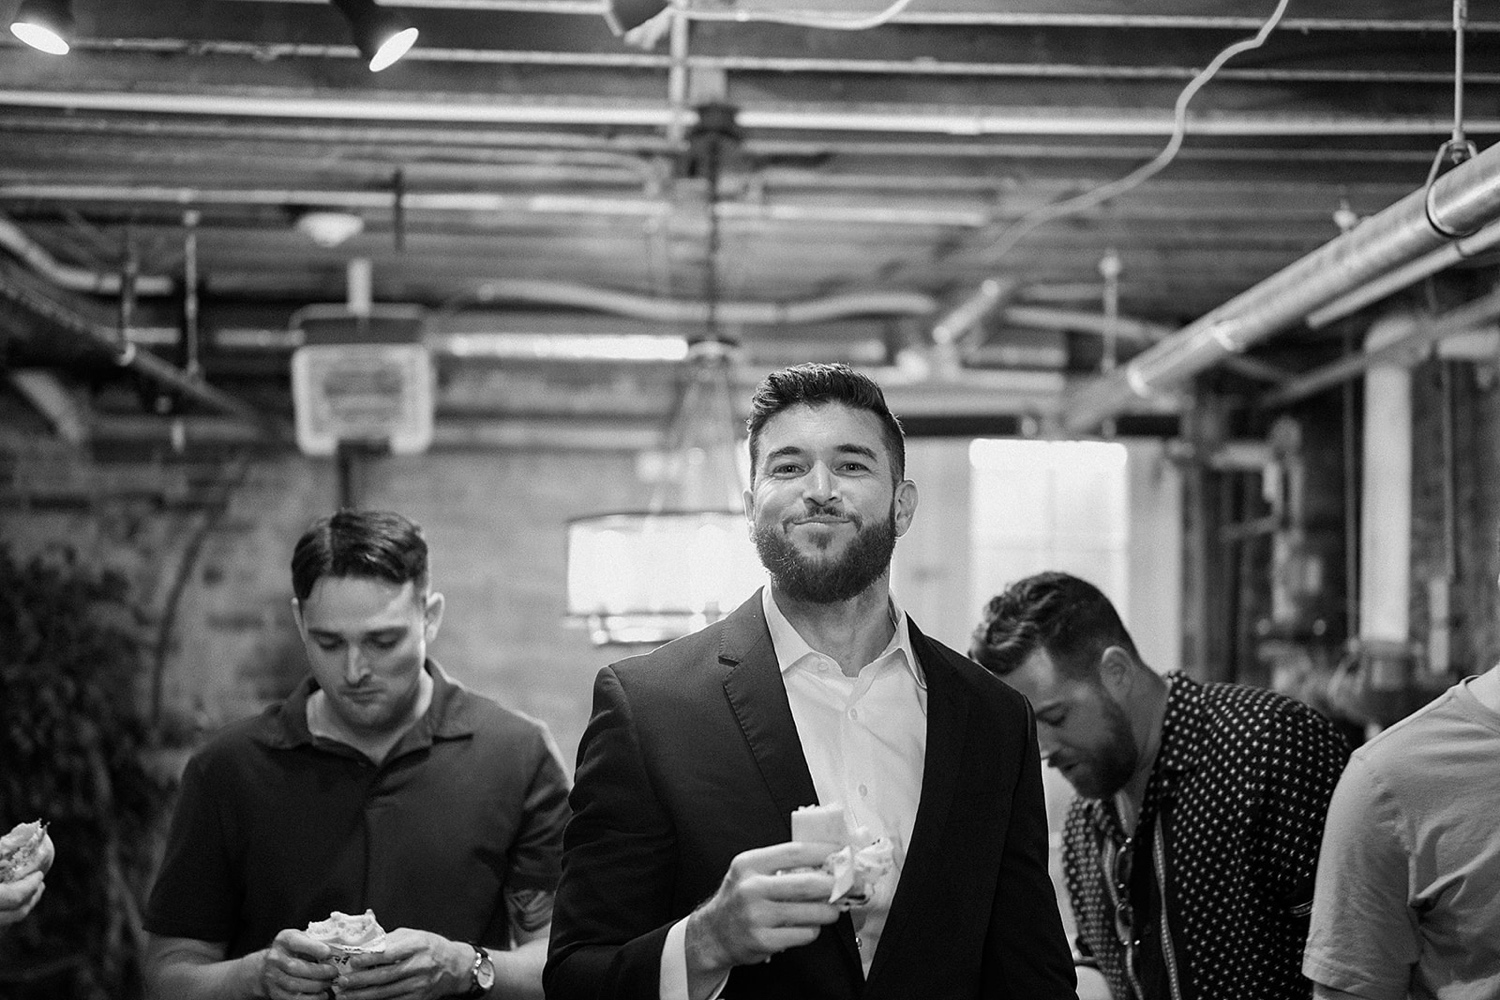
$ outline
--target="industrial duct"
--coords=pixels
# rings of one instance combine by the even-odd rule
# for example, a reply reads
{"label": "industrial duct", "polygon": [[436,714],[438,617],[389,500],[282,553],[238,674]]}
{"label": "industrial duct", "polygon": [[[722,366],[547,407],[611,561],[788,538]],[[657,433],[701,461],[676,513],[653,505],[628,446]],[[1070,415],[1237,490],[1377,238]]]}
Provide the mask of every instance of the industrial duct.
{"label": "industrial duct", "polygon": [[1064,429],[1085,434],[1138,399],[1163,391],[1303,319],[1307,314],[1352,290],[1455,239],[1471,234],[1500,217],[1500,145],[1494,146],[1437,179],[1170,336],[1114,371],[1072,392],[1064,404]]}

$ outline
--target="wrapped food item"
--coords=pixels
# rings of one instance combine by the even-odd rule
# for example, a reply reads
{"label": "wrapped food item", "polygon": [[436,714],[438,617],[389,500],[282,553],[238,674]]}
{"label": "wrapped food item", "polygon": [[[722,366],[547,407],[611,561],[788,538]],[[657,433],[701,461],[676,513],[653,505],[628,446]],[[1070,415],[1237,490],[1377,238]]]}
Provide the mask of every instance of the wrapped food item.
{"label": "wrapped food item", "polygon": [[41,858],[41,849],[45,836],[45,823],[37,821],[19,823],[0,839],[0,882],[18,881],[38,868]]}
{"label": "wrapped food item", "polygon": [[825,842],[837,844],[846,844],[850,833],[848,820],[841,802],[828,805],[812,805],[800,807],[793,811],[790,818],[793,840],[807,842]]}
{"label": "wrapped food item", "polygon": [[385,932],[381,927],[371,909],[367,909],[363,914],[351,915],[335,910],[326,920],[310,922],[305,930],[310,936],[329,945],[333,953],[332,959],[336,965],[346,965],[352,955],[378,953],[385,951]]}
{"label": "wrapped food item", "polygon": [[825,859],[822,870],[833,876],[834,882],[828,901],[844,909],[866,905],[873,899],[881,879],[894,868],[893,845],[884,837],[875,837],[868,828],[851,824],[841,803],[800,807],[791,813],[792,837],[794,841],[829,843],[842,845]]}

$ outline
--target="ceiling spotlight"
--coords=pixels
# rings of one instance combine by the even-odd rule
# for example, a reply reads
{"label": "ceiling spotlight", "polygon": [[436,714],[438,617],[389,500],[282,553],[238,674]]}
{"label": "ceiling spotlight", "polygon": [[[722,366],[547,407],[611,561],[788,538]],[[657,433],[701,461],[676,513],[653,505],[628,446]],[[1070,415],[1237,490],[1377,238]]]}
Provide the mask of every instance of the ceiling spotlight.
{"label": "ceiling spotlight", "polygon": [[373,73],[383,70],[397,61],[412,47],[418,37],[418,30],[408,25],[390,10],[379,6],[372,0],[331,0],[349,21],[356,46],[368,61],[368,67]]}
{"label": "ceiling spotlight", "polygon": [[33,48],[54,55],[68,54],[70,47],[68,40],[74,28],[70,0],[24,0],[10,26],[11,33]]}
{"label": "ceiling spotlight", "polygon": [[330,248],[338,246],[362,231],[364,226],[363,218],[353,213],[328,210],[310,210],[297,215],[295,227],[321,247]]}
{"label": "ceiling spotlight", "polygon": [[622,36],[662,13],[669,7],[669,0],[606,0],[604,7],[604,15],[607,23],[616,36]]}

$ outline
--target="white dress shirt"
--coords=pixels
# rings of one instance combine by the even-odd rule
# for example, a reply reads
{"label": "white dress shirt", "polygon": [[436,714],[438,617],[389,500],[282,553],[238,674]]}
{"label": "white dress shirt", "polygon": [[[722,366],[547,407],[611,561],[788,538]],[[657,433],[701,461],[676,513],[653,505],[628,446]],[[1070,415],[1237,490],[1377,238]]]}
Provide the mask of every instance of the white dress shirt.
{"label": "white dress shirt", "polygon": [[[868,828],[873,836],[886,836],[893,845],[894,870],[882,879],[868,905],[852,911],[864,973],[868,974],[904,862],[920,798],[926,736],[927,696],[925,677],[911,649],[908,619],[892,599],[890,609],[895,632],[884,650],[853,677],[845,676],[836,660],[811,648],[776,605],[768,586],[762,592],[763,608],[804,755],[821,805],[842,802],[852,823]],[[660,1000],[688,1000],[684,917],[670,928],[661,957]]]}

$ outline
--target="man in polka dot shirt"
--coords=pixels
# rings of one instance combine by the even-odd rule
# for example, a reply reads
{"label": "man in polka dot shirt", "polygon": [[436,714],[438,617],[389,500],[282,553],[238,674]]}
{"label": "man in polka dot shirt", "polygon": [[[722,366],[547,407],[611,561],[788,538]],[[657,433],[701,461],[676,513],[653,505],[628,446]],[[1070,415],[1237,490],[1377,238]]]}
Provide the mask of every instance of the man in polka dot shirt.
{"label": "man in polka dot shirt", "polygon": [[1023,579],[989,602],[975,634],[969,655],[1028,696],[1036,713],[1041,754],[1079,792],[1069,809],[1064,836],[1064,870],[1082,953],[1096,960],[1116,1000],[1277,1000],[1309,997],[1313,986],[1300,972],[1320,841],[1329,800],[1350,751],[1329,721],[1299,702],[1263,689],[1231,684],[1200,684],[1182,674],[1159,675],[1143,663],[1115,608],[1094,585],[1066,573],[1049,572]]}

